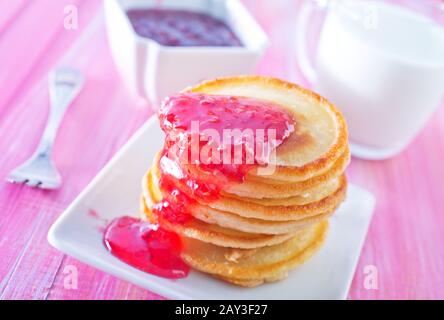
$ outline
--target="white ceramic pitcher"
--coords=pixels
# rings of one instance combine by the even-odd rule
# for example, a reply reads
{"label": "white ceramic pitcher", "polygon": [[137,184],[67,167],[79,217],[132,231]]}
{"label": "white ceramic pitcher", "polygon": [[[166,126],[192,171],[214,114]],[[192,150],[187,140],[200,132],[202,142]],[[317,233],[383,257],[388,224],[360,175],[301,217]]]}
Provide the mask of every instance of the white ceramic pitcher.
{"label": "white ceramic pitcher", "polygon": [[319,9],[327,10],[326,19],[322,28],[314,61],[310,61],[306,44],[307,37],[314,36],[309,29],[310,18],[314,10],[319,10],[314,1],[308,0],[300,12],[298,22],[298,58],[302,71],[318,92],[336,104],[346,117],[348,124],[353,155],[368,159],[384,159],[397,154],[407,146],[422,128],[440,103],[444,93],[444,28],[432,20],[414,11],[382,1],[356,0],[336,0],[327,2]]}

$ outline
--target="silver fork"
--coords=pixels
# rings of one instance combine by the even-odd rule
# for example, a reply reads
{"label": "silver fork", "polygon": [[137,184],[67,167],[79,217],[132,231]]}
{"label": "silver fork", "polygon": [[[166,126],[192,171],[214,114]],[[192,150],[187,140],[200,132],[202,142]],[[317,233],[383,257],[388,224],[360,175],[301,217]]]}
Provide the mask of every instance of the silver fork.
{"label": "silver fork", "polygon": [[84,79],[80,72],[74,69],[66,67],[60,67],[50,72],[49,77],[50,111],[47,124],[38,147],[31,158],[15,169],[8,175],[7,180],[13,183],[24,183],[31,187],[38,187],[44,189],[56,189],[60,187],[62,182],[61,177],[51,158],[52,148],[59,126],[68,107],[78,94],[83,86]]}

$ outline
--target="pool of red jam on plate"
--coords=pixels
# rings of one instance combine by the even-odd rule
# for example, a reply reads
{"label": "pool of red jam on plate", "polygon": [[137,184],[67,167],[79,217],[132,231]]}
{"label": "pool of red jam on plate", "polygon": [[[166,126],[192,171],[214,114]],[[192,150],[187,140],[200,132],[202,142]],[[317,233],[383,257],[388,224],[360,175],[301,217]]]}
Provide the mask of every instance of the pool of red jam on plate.
{"label": "pool of red jam on plate", "polygon": [[[230,183],[242,183],[249,169],[261,163],[265,150],[269,153],[285,141],[294,129],[295,123],[291,115],[280,107],[270,102],[250,98],[190,93],[186,93],[166,98],[159,111],[160,126],[166,135],[165,142],[158,165],[160,172],[159,186],[162,191],[163,200],[153,206],[153,214],[158,217],[161,225],[163,218],[171,223],[186,224],[192,217],[192,207],[197,201],[210,202],[218,199],[223,189]],[[111,222],[105,233],[104,242],[109,251],[123,261],[146,272],[169,278],[181,278],[188,274],[189,268],[180,258],[182,247],[181,239],[178,235],[159,226],[128,217],[122,217]],[[208,162],[208,152],[202,160],[201,151],[209,145],[208,129],[213,130],[210,157],[213,161],[218,156],[223,160],[223,153],[228,151],[230,162]],[[226,129],[235,129],[247,132],[250,137],[232,137],[226,140],[214,138],[223,136]],[[192,145],[197,137],[198,161],[191,161]],[[241,145],[241,163],[234,162],[235,145]],[[193,132],[195,121],[199,123],[199,130]],[[251,149],[251,142],[262,147]],[[268,129],[272,131],[272,135],[257,133],[262,131],[268,133]],[[261,157],[257,154],[260,149]]]}
{"label": "pool of red jam on plate", "polygon": [[136,33],[143,37],[151,39],[165,46],[224,46],[237,47],[242,45],[239,39],[226,23],[207,14],[203,13],[182,10],[168,9],[133,9],[126,12]]}
{"label": "pool of red jam on plate", "polygon": [[148,273],[167,278],[175,279],[186,277],[189,272],[189,267],[181,260],[180,255],[182,245],[180,237],[176,234],[160,227],[140,220],[140,219],[125,216],[116,219],[111,222],[105,230],[104,241],[106,247],[116,257],[132,266]]}

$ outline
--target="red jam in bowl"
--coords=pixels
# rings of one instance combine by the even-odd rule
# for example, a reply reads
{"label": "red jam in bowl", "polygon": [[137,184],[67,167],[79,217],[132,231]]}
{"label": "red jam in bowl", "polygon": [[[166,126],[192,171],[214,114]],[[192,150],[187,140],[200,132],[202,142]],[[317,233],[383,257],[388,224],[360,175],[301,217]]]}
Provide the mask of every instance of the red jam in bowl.
{"label": "red jam in bowl", "polygon": [[227,47],[237,47],[242,46],[241,42],[236,35],[226,23],[207,14],[196,12],[182,10],[166,9],[133,9],[126,12],[136,33],[143,37],[151,39],[165,46],[204,46]]}

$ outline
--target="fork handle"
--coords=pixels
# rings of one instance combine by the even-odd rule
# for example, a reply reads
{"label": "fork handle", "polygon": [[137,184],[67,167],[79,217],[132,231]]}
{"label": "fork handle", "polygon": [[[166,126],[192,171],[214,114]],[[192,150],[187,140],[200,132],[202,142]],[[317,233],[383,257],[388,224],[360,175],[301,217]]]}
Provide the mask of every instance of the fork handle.
{"label": "fork handle", "polygon": [[37,156],[51,156],[52,147],[56,137],[58,129],[66,111],[69,106],[79,93],[83,85],[84,81],[83,77],[78,70],[65,67],[59,67],[51,72],[49,75],[50,110],[49,115],[45,129],[38,147],[36,151]]}

